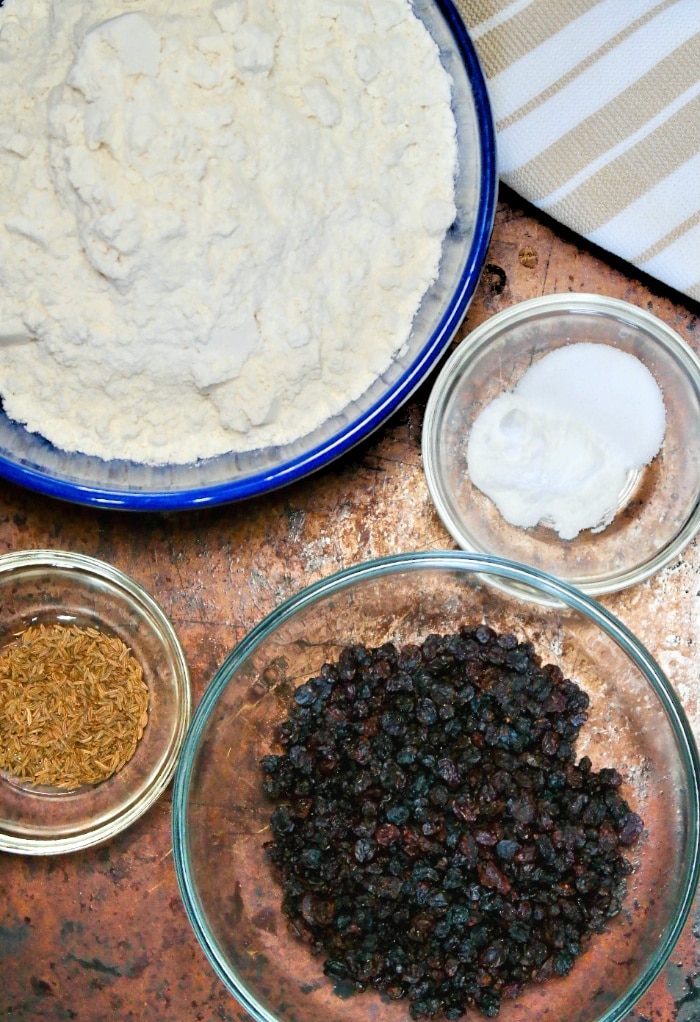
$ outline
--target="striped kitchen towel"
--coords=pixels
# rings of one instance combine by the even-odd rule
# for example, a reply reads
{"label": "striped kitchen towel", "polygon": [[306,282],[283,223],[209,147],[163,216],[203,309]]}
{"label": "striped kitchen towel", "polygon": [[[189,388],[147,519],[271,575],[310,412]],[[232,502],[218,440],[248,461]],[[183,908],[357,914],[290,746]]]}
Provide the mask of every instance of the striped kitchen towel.
{"label": "striped kitchen towel", "polygon": [[489,85],[497,131],[500,177],[520,195],[578,233],[694,299],[700,301],[700,0],[456,0],[480,57]]}

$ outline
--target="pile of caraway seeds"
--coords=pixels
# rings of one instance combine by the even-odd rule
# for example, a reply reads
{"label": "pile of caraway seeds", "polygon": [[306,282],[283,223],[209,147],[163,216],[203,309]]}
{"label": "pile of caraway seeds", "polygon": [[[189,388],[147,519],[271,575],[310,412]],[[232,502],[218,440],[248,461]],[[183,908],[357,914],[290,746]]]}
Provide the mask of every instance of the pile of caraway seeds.
{"label": "pile of caraway seeds", "polygon": [[48,623],[29,626],[0,651],[0,768],[22,783],[73,791],[87,785],[97,785],[119,771],[131,759],[148,723],[149,693],[140,664],[120,637],[75,624]]}
{"label": "pile of caraway seeds", "polygon": [[638,840],[644,825],[618,792],[623,779],[614,768],[594,771],[587,756],[576,762],[575,741],[587,717],[588,695],[552,664],[542,664],[532,645],[483,625],[443,636],[429,635],[422,645],[346,646],[336,661],[296,689],[293,706],[278,732],[284,754],[263,757],[263,789],[277,804],[271,816],[272,839],[265,847],[283,888],[282,908],[294,930],[324,962],[324,972],[332,979],[409,1000],[411,1017],[459,1018],[469,1007],[495,1017],[503,1000],[517,997],[528,982],[567,975],[592,936],[619,912],[632,868],[623,851]]}

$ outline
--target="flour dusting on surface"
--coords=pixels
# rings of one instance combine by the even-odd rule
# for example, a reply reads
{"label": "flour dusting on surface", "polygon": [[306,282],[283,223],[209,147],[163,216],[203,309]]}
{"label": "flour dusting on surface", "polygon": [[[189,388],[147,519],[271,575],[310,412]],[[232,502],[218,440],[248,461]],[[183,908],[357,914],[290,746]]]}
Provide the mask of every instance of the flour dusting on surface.
{"label": "flour dusting on surface", "polygon": [[444,235],[455,217],[456,134],[449,77],[440,62],[438,48],[406,0],[257,0],[71,0],[7,0],[0,12],[0,388],[6,413],[64,449],[155,464],[184,463],[230,451],[287,443],[313,429],[363,394],[405,344],[421,299],[437,274]]}

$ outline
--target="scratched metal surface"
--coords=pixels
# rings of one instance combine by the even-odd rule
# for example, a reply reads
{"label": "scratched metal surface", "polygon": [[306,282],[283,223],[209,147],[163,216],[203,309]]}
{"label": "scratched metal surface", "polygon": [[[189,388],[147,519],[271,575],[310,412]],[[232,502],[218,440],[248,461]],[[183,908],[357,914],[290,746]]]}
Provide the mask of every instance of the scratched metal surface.
{"label": "scratched metal surface", "polygon": [[[309,582],[369,557],[410,550],[449,548],[454,545],[433,511],[420,465],[420,430],[429,383],[384,429],[342,461],[291,488],[246,504],[181,515],[127,516],[68,506],[0,482],[0,552],[26,548],[52,547],[79,551],[112,562],[144,584],[159,599],[178,631],[190,665],[195,705],[229,648],[279,602]],[[0,1020],[106,1022],[146,1018],[158,1022],[249,1022],[249,1018],[214,976],[187,922],[176,885],[170,841],[170,790],[144,818],[106,846],[80,854],[44,859],[0,854]],[[487,266],[461,334],[512,303],[542,294],[568,290],[600,292],[647,307],[700,351],[700,308],[578,241],[506,192],[501,195]],[[696,540],[680,560],[646,583],[602,601],[635,631],[670,675],[696,732],[700,736],[700,548]],[[696,1022],[700,1017],[700,901],[696,900],[692,915],[666,969],[625,1022]]]}

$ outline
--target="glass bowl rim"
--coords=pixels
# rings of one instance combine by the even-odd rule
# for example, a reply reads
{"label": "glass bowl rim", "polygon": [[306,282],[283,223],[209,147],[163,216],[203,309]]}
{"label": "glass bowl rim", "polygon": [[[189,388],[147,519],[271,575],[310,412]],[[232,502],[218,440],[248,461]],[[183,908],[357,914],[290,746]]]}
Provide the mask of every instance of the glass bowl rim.
{"label": "glass bowl rim", "polygon": [[554,608],[569,607],[595,623],[627,653],[646,678],[666,712],[678,745],[688,783],[688,812],[690,828],[690,855],[681,897],[664,940],[637,981],[595,1022],[621,1022],[657,977],[670,956],[686,922],[700,879],[700,755],[684,708],[661,668],[638,638],[606,608],[574,586],[532,567],[488,554],[451,550],[396,554],[351,566],[310,584],[281,603],[236,644],[216,672],[199,703],[187,733],[175,775],[172,808],[173,857],[181,898],[194,933],[216,975],[256,1022],[278,1022],[227,968],[208,923],[192,877],[188,845],[187,807],[189,790],[200,738],[232,674],[277,627],[301,609],[356,582],[386,576],[400,570],[441,569],[467,572],[487,583],[490,575],[515,586],[513,594],[522,600],[527,600],[523,587],[532,587],[555,599]]}
{"label": "glass bowl rim", "polygon": [[260,496],[301,479],[319,470],[347,452],[377,429],[412,396],[447,348],[465,316],[478,282],[480,271],[484,263],[495,217],[498,183],[496,135],[487,83],[475,47],[453,0],[430,0],[443,16],[463,64],[473,95],[476,131],[481,162],[478,202],[474,211],[473,235],[466,262],[454,292],[435,329],[395,383],[360,416],[344,426],[326,440],[270,469],[254,472],[247,476],[183,489],[136,489],[75,481],[0,455],[0,477],[51,497],[79,504],[128,511],[173,511],[213,506]]}
{"label": "glass bowl rim", "polygon": [[114,593],[123,591],[141,607],[149,621],[157,626],[159,639],[167,653],[177,680],[180,711],[171,733],[168,754],[157,772],[150,778],[141,795],[107,816],[95,827],[88,826],[65,837],[21,837],[5,833],[0,823],[0,851],[29,855],[55,855],[82,850],[105,842],[130,826],[154,804],[165,790],[173,777],[190,720],[192,704],[189,669],[181,643],[171,622],[160,605],[143,586],[127,574],[109,563],[85,554],[56,549],[37,549],[22,551],[15,551],[0,555],[0,576],[9,576],[15,571],[34,568],[76,571],[83,580],[96,577],[109,583]]}
{"label": "glass bowl rim", "polygon": [[[664,352],[673,357],[700,396],[700,358],[675,330],[652,313],[621,299],[585,292],[569,292],[541,296],[525,300],[495,314],[471,331],[452,353],[441,369],[427,401],[421,442],[424,473],[432,501],[444,526],[462,550],[487,554],[492,553],[475,541],[462,520],[453,515],[444,494],[442,465],[436,454],[439,422],[450,387],[462,374],[475,355],[486,349],[492,338],[537,317],[542,313],[587,314],[613,318],[630,326],[645,329]],[[590,583],[572,576],[568,582],[589,596],[598,596],[623,590],[648,579],[677,558],[700,530],[700,490],[692,512],[675,537],[644,563],[634,568],[611,572],[604,577]],[[511,593],[516,592],[516,584],[510,579],[493,584]],[[541,602],[545,605],[556,605],[546,596]],[[508,558],[507,551],[492,555]]]}

